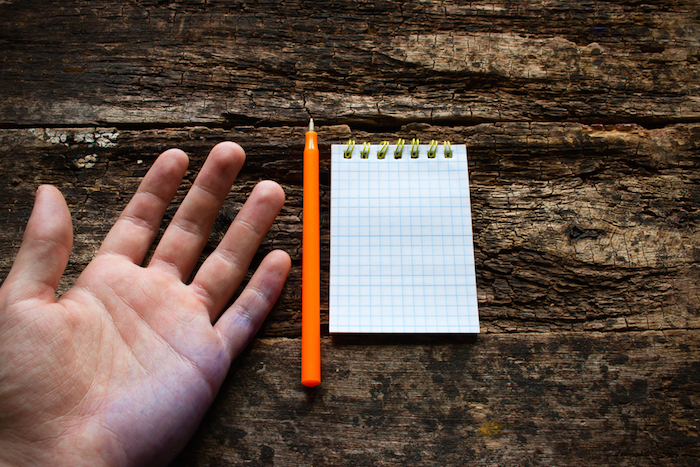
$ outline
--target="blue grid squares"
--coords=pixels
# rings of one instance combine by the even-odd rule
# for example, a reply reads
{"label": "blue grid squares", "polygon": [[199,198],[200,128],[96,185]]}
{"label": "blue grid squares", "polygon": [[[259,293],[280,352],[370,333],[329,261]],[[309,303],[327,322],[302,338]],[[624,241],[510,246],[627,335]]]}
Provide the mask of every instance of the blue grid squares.
{"label": "blue grid squares", "polygon": [[[331,164],[331,240],[329,324],[331,333],[478,333],[479,328],[466,148],[463,144],[452,146],[453,158],[445,158],[441,147],[433,159],[427,157],[428,145],[420,145],[419,158],[377,158],[378,145],[371,146],[369,158],[361,159],[358,151],[349,159],[342,156],[347,145],[333,145]],[[394,147],[390,146],[388,153],[393,155]]]}

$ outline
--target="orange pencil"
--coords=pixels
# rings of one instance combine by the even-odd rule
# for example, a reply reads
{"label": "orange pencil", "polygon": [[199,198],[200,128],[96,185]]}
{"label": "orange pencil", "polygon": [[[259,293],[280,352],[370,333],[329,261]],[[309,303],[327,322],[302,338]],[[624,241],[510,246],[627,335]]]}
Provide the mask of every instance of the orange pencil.
{"label": "orange pencil", "polygon": [[301,361],[301,379],[303,386],[314,387],[320,383],[321,377],[320,346],[320,236],[319,153],[313,119],[310,119],[303,156],[303,231],[302,254],[302,338]]}

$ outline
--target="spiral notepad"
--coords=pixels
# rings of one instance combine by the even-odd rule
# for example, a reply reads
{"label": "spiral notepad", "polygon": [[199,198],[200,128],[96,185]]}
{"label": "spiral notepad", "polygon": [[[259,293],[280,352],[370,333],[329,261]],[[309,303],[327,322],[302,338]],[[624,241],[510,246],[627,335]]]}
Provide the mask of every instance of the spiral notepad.
{"label": "spiral notepad", "polygon": [[331,333],[479,333],[479,325],[466,146],[433,143],[420,145],[415,141],[409,145],[400,140],[396,144],[332,145],[331,164],[331,244],[329,310],[329,327]]}

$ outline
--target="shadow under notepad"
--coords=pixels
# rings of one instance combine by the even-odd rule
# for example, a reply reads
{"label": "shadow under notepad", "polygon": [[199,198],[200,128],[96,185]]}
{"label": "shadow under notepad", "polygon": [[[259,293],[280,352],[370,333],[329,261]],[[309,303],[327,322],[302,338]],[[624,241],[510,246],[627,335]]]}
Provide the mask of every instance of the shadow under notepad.
{"label": "shadow under notepad", "polygon": [[334,345],[427,345],[454,344],[468,344],[475,345],[478,339],[478,334],[454,333],[378,333],[365,333],[363,334],[346,333],[342,334],[331,334],[330,336]]}

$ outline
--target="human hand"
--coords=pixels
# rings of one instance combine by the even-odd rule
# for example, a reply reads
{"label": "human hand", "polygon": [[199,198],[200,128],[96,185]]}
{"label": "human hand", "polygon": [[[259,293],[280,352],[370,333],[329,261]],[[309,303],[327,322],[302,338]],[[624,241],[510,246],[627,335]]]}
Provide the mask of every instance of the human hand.
{"label": "human hand", "polygon": [[232,360],[243,350],[278,297],[291,266],[288,254],[274,250],[264,259],[243,292],[229,308],[223,311],[243,278],[258,247],[285,201],[282,187],[268,180],[257,185],[215,251],[206,259],[190,284],[186,284],[207,241],[217,214],[245,158],[242,148],[234,143],[220,143],[211,152],[194,183],[160,241],[147,267],[140,267],[157,233],[163,216],[184,175],[189,160],[181,150],[168,150],[157,159],[95,256],[71,288],[56,301],[55,290],[67,264],[72,244],[71,216],[60,192],[52,186],[40,186],[18,255],[0,291],[0,465],[165,465],[176,455],[192,435],[223,382]]}

